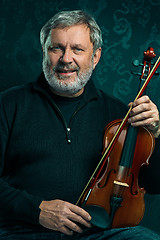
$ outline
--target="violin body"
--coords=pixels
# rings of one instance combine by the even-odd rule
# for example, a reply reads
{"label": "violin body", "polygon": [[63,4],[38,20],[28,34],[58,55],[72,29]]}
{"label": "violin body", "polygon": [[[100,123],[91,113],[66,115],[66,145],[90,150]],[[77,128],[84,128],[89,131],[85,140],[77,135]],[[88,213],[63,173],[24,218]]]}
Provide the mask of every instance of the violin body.
{"label": "violin body", "polygon": [[[120,162],[128,128],[128,123],[124,128],[119,137],[111,153],[106,162],[103,172],[100,177],[96,182],[88,199],[84,207],[93,217],[92,223],[97,226],[104,228],[113,228],[134,226],[138,224],[142,219],[144,214],[145,208],[144,196],[145,192],[144,188],[139,188],[138,183],[138,177],[140,169],[143,164],[148,164],[149,157],[150,157],[153,151],[155,142],[152,133],[144,127],[140,127],[138,131],[133,159],[132,166],[124,166]],[[115,120],[109,124],[106,128],[104,135],[104,150],[105,150],[118,128],[122,120]],[[88,188],[82,200],[83,201],[88,191]]]}

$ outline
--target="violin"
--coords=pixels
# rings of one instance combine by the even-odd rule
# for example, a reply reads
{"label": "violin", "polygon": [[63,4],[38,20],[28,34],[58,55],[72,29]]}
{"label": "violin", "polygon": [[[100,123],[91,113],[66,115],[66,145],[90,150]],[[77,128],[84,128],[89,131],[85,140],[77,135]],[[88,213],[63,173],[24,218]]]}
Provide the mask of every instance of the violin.
{"label": "violin", "polygon": [[[153,134],[145,127],[133,127],[127,122],[132,106],[129,109],[123,120],[113,120],[105,129],[103,143],[104,148],[103,150],[102,157],[78,200],[76,204],[82,207],[87,211],[88,211],[92,218],[91,223],[94,225],[104,229],[108,228],[129,227],[137,225],[142,220],[145,209],[145,204],[144,199],[145,189],[138,187],[138,176],[142,165],[149,164],[149,159],[154,149],[155,142]],[[143,67],[141,75],[141,84],[140,89],[134,101],[140,97],[141,97],[149,82],[160,64],[160,56],[151,70],[151,61],[156,56],[153,47],[144,52],[144,58]]]}

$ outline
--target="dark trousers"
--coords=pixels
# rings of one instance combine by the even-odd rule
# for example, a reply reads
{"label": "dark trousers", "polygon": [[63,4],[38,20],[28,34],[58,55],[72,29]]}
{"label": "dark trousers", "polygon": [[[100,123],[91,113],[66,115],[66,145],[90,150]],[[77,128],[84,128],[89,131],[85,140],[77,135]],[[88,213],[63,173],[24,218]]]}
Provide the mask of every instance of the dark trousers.
{"label": "dark trousers", "polygon": [[73,236],[69,236],[62,234],[61,233],[49,230],[46,229],[38,231],[36,230],[34,231],[28,228],[24,229],[16,227],[11,229],[10,230],[5,228],[0,230],[0,239],[7,240],[95,240],[102,240],[106,239],[113,240],[160,240],[160,236],[152,231],[146,228],[139,226],[136,227],[124,228],[113,229],[109,230],[101,230],[97,228],[93,227],[92,229],[87,229],[82,232],[84,233],[78,234],[74,234]]}

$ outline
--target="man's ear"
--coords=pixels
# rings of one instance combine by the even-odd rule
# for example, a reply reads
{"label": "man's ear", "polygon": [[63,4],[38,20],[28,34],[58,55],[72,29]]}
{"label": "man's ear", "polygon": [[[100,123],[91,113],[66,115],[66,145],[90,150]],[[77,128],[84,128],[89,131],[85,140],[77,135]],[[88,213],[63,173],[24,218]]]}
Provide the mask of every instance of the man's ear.
{"label": "man's ear", "polygon": [[94,70],[99,61],[101,56],[101,52],[102,50],[103,49],[100,48],[96,49],[96,50],[93,57],[93,68]]}

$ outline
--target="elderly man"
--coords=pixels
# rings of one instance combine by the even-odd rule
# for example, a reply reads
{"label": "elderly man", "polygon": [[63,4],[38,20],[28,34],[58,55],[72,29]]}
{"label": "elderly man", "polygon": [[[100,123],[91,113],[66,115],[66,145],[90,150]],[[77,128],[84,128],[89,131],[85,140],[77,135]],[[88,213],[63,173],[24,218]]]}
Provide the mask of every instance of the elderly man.
{"label": "elderly man", "polygon": [[[100,59],[102,42],[101,31],[94,19],[82,11],[65,11],[57,14],[47,22],[41,31],[41,42],[43,50],[43,71],[38,80],[3,92],[0,96],[0,155],[1,159],[0,170],[0,239],[47,239],[160,239],[154,232],[140,227],[130,227],[104,230],[94,226],[90,223],[91,217],[89,213],[75,204],[99,159],[103,148],[102,143],[103,131],[106,125],[111,121],[118,118],[123,118],[126,112],[126,107],[118,100],[96,89],[91,79],[92,73]],[[153,132],[156,138],[159,134],[159,113],[156,106],[146,95],[134,102],[129,121],[134,126],[145,126]]]}

